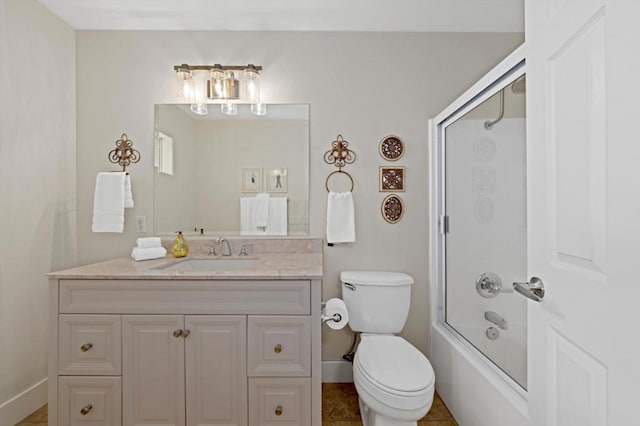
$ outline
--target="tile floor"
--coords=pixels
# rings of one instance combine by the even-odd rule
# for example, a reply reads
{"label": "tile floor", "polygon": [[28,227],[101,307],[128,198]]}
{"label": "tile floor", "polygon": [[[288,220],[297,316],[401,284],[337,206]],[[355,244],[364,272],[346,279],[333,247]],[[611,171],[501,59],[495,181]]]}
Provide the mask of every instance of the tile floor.
{"label": "tile floor", "polygon": [[[322,388],[323,393],[322,422],[322,426],[361,426],[361,424],[356,391],[353,383],[323,383]],[[433,405],[428,414],[418,422],[418,426],[458,426],[453,417],[438,395],[436,393]]]}
{"label": "tile floor", "polygon": [[[361,426],[356,392],[352,383],[323,383],[323,389],[322,426]],[[457,424],[444,404],[437,394],[436,395],[432,407],[427,415],[417,423],[420,426],[457,426]],[[15,426],[47,426],[47,406],[45,405]]]}

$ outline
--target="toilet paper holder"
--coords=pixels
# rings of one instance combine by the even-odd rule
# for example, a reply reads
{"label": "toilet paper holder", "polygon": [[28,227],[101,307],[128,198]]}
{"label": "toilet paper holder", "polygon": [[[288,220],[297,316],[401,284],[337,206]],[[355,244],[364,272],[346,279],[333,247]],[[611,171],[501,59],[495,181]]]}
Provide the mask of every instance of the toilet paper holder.
{"label": "toilet paper holder", "polygon": [[326,306],[326,302],[322,302],[321,305],[321,319],[322,323],[329,321],[339,322],[342,321],[342,316],[338,313],[336,313],[332,315],[325,315],[323,311]]}

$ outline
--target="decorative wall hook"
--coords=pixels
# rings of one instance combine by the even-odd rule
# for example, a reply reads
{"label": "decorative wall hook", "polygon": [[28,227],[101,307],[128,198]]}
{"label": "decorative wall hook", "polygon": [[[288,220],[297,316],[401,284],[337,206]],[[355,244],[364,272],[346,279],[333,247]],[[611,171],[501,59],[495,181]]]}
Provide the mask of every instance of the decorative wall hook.
{"label": "decorative wall hook", "polygon": [[126,167],[133,163],[137,163],[140,159],[140,152],[133,148],[133,141],[129,139],[127,135],[124,132],[116,142],[116,147],[108,153],[109,162],[122,166],[122,171],[126,173]]}
{"label": "decorative wall hook", "polygon": [[324,161],[328,164],[333,164],[339,169],[331,173],[327,176],[326,185],[327,192],[329,192],[329,180],[335,173],[345,173],[351,182],[351,192],[354,188],[354,181],[350,174],[342,170],[345,164],[352,164],[356,158],[356,153],[348,148],[348,142],[339,134],[336,140],[332,142],[332,148],[324,153]]}

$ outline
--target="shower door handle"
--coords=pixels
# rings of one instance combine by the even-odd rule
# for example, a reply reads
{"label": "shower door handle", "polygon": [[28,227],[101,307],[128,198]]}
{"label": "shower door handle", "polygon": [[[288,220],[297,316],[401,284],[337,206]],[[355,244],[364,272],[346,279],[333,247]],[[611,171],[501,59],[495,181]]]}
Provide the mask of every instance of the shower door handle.
{"label": "shower door handle", "polygon": [[541,302],[545,294],[544,284],[540,278],[536,277],[531,277],[529,281],[525,283],[515,282],[513,283],[513,287],[517,292],[526,297],[537,302]]}

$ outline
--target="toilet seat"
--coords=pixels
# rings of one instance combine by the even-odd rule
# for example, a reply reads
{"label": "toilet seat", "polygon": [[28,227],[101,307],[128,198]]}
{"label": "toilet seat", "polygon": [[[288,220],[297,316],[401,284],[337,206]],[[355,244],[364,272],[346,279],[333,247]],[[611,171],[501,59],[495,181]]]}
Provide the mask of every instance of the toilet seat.
{"label": "toilet seat", "polygon": [[427,405],[430,406],[433,398],[435,377],[432,367],[427,358],[411,344],[399,336],[389,335],[363,335],[354,360],[354,380],[359,387],[378,401],[388,407],[403,410],[418,410]]}

